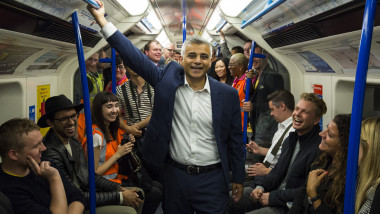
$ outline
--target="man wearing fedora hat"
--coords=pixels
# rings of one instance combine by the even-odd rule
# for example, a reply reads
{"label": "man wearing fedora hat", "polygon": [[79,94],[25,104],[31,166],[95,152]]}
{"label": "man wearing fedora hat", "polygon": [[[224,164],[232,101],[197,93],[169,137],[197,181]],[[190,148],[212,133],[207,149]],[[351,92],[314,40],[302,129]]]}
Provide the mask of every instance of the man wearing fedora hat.
{"label": "man wearing fedora hat", "polygon": [[[73,137],[76,135],[78,112],[83,108],[83,104],[75,105],[64,95],[59,95],[47,99],[45,103],[45,110],[46,114],[39,119],[37,124],[42,128],[46,127],[50,127],[50,129],[44,138],[43,141],[47,149],[42,155],[50,159],[61,168],[67,178],[76,186],[81,189],[87,200],[89,199],[88,180],[88,173],[87,162],[81,144]],[[138,198],[137,191],[143,191],[137,188],[127,189],[114,182],[108,180],[100,176],[96,175],[95,179],[96,191],[96,199],[97,213],[136,213],[136,209],[140,214],[142,205],[142,200]]]}

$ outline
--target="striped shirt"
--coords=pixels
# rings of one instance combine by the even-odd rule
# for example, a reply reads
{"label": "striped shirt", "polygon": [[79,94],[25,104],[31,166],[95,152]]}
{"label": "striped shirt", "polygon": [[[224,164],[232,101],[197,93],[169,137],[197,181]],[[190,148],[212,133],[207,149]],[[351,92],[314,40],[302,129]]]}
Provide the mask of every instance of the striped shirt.
{"label": "striped shirt", "polygon": [[[124,120],[126,120],[128,127],[143,120],[147,117],[152,114],[153,105],[154,101],[154,89],[146,83],[143,87],[143,90],[141,94],[138,94],[136,85],[135,85],[129,80],[124,83],[126,90],[129,103],[132,110],[132,119],[130,116],[126,102],[124,98],[123,92],[122,85],[118,86],[116,90],[116,94],[119,100],[119,104],[122,116]],[[148,92],[149,88],[151,96],[149,99]]]}

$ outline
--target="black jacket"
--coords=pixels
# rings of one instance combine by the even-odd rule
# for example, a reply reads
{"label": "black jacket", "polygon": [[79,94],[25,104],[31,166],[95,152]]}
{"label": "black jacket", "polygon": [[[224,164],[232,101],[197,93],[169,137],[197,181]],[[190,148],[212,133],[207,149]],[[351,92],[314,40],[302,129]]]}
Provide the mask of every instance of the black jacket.
{"label": "black jacket", "polygon": [[251,139],[263,147],[270,147],[273,136],[277,130],[277,123],[274,118],[270,115],[270,111],[267,96],[277,90],[284,89],[284,81],[282,76],[278,73],[269,68],[269,65],[266,65],[260,77],[259,82],[256,88],[252,85],[250,92],[250,100],[253,105],[253,109],[251,113],[250,118],[251,127],[253,127],[253,134]]}
{"label": "black jacket", "polygon": [[[269,206],[279,206],[286,207],[286,202],[292,202],[306,181],[312,163],[319,151],[318,146],[321,141],[321,137],[317,134],[321,131],[319,125],[315,125],[312,130],[302,136],[298,136],[297,132],[291,132],[288,138],[284,141],[278,162],[268,175],[264,176],[257,176],[255,179],[255,186],[263,186],[266,192],[270,192],[269,197]],[[292,165],[288,168],[298,140],[300,141],[300,148]],[[286,183],[285,190],[278,190],[281,183],[285,178],[289,169],[290,171]]]}
{"label": "black jacket", "polygon": [[[64,145],[52,129],[50,129],[42,141],[47,148],[47,150],[42,153],[42,156],[48,158],[54,162],[63,172],[67,178],[70,182],[74,183],[74,176],[76,176],[80,186],[80,188],[88,202],[89,198],[89,194],[88,181],[89,180],[87,162],[84,155],[83,149],[81,145],[78,141],[71,137],[69,141],[71,148],[72,152],[72,156],[68,153]],[[108,180],[102,177],[103,176],[95,175],[96,197],[96,206],[113,205],[119,205],[120,203],[119,184]]]}

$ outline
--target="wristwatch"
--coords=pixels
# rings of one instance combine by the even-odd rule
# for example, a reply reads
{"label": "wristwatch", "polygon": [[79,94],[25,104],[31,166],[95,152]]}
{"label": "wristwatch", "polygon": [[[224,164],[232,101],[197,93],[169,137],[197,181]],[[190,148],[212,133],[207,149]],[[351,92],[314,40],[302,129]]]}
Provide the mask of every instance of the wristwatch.
{"label": "wristwatch", "polygon": [[308,196],[308,201],[310,205],[314,204],[312,203],[320,199],[320,197],[317,193],[317,195],[311,198]]}

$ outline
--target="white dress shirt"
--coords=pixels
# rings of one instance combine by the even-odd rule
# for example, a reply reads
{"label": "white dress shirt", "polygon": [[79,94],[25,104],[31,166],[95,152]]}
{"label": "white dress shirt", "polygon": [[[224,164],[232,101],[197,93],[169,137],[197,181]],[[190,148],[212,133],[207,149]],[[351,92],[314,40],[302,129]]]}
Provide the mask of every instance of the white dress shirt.
{"label": "white dress shirt", "polygon": [[191,88],[185,78],[184,85],[179,87],[176,92],[175,99],[172,126],[170,147],[169,151],[172,159],[182,164],[204,166],[214,164],[220,162],[220,160],[214,132],[212,117],[211,93],[208,79],[206,76],[206,81],[203,89],[195,91]]}
{"label": "white dress shirt", "polygon": [[289,118],[282,122],[283,123],[278,123],[278,129],[276,133],[274,135],[271,146],[268,151],[263,162],[268,161],[270,164],[269,168],[273,168],[276,164],[280,156],[281,152],[282,144],[288,136],[290,132],[294,132],[295,130],[292,126],[285,135],[282,142],[280,147],[276,155],[271,154],[271,152],[282,135],[286,129],[292,122],[292,117],[289,117]]}

